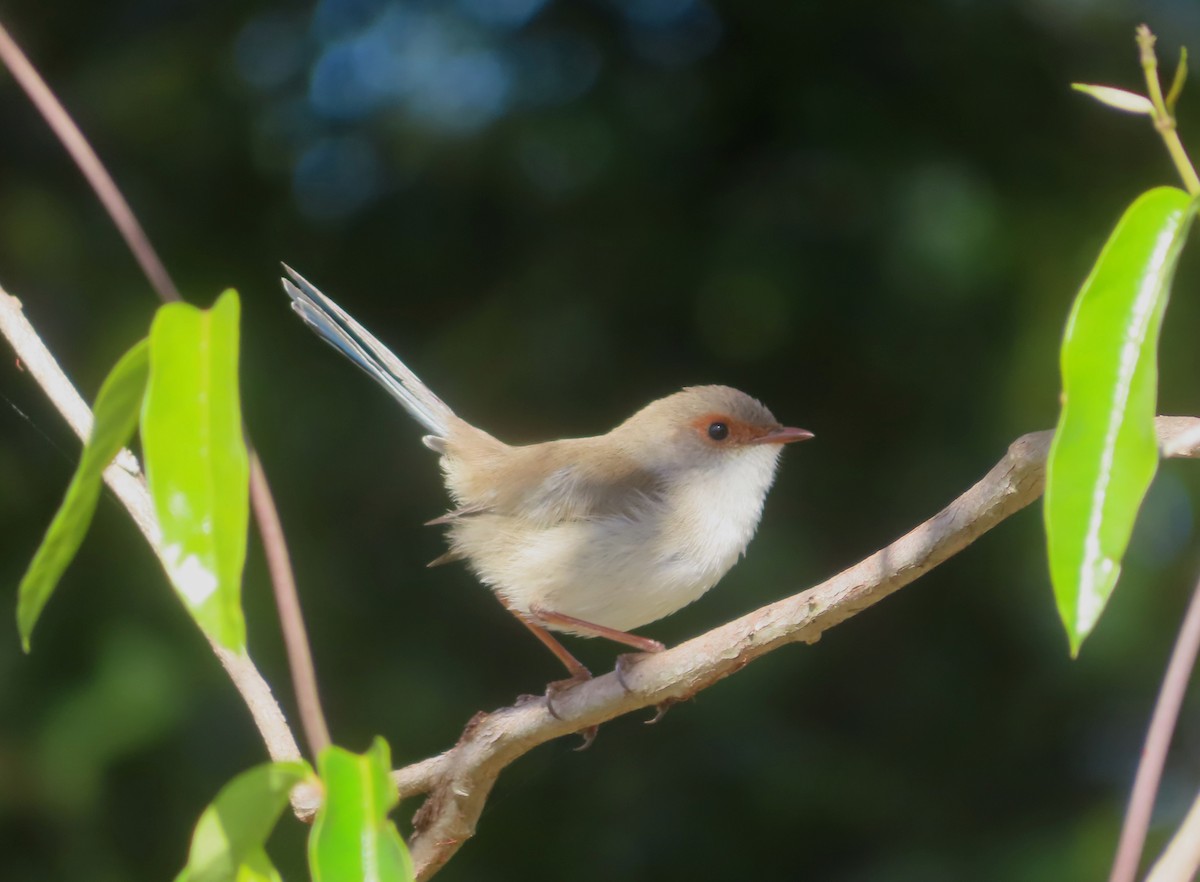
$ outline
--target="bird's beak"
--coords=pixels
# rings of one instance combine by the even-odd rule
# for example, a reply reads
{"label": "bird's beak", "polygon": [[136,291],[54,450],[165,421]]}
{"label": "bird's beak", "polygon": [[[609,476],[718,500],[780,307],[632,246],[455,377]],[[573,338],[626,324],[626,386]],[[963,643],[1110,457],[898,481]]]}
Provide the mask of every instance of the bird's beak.
{"label": "bird's beak", "polygon": [[813,433],[805,429],[790,427],[778,427],[772,429],[752,442],[758,444],[785,444],[807,440],[814,437]]}

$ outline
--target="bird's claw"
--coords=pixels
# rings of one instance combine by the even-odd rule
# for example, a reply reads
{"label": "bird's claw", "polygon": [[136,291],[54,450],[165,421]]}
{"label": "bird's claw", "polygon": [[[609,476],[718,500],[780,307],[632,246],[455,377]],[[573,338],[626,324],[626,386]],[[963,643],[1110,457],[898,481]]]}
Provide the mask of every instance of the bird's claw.
{"label": "bird's claw", "polygon": [[653,725],[661,721],[667,712],[674,704],[678,703],[679,699],[670,698],[660,703],[655,707],[655,715],[651,718],[645,721],[644,725]]}
{"label": "bird's claw", "polygon": [[582,743],[572,750],[579,752],[585,751],[592,745],[595,740],[599,730],[599,724],[585,728],[578,733],[583,739]]}

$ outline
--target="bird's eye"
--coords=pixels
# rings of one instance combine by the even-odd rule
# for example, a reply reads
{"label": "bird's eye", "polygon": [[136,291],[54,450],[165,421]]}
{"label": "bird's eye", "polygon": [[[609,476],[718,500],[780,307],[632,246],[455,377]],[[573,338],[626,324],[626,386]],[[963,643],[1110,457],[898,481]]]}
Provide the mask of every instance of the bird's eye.
{"label": "bird's eye", "polygon": [[720,421],[714,421],[708,427],[707,433],[710,438],[715,441],[724,441],[729,435],[729,428],[726,422]]}

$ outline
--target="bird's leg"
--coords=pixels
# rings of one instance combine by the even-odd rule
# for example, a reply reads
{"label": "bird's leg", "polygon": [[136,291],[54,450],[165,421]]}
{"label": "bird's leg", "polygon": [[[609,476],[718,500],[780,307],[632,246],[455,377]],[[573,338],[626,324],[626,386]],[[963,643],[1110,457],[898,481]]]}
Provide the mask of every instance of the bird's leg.
{"label": "bird's leg", "polygon": [[559,681],[560,688],[591,679],[592,675],[590,671],[571,654],[558,640],[545,629],[525,615],[510,609],[516,618],[520,621],[564,664],[569,674],[569,679],[565,681]]}
{"label": "bird's leg", "polygon": [[533,607],[530,612],[540,623],[577,631],[587,636],[603,638],[632,647],[646,653],[655,653],[665,650],[664,644],[655,640],[582,620],[572,616],[543,609],[539,607]]}
{"label": "bird's leg", "polygon": [[[604,638],[639,650],[643,653],[656,653],[664,650],[665,646],[659,641],[589,622],[566,614],[549,611],[534,605],[529,612],[541,623],[571,630],[589,636]],[[618,681],[627,693],[630,689],[624,679],[624,668],[632,654],[618,656],[616,668]],[[554,685],[561,687],[566,684],[552,684],[548,694],[548,710],[557,718],[553,702]],[[585,743],[580,749],[586,749],[595,738],[595,731],[590,730],[584,735]],[[656,722],[664,715],[669,704],[665,703],[658,707],[658,713],[652,722]],[[545,635],[545,639],[562,649],[561,645],[543,629],[535,629]]]}
{"label": "bird's leg", "polygon": [[[564,664],[570,675],[567,679],[553,682],[547,684],[546,699],[548,712],[556,719],[562,720],[554,705],[554,697],[563,690],[592,678],[591,672],[581,663],[553,636],[545,629],[522,614],[510,609],[519,620]],[[575,750],[585,750],[593,743],[598,732],[598,726],[594,725],[580,731],[584,742]]]}

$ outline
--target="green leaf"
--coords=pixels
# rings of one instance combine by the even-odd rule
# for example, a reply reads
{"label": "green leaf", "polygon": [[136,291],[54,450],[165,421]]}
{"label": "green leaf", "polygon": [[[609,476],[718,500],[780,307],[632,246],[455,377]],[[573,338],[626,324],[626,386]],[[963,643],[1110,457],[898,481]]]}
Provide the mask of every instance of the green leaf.
{"label": "green leaf", "polygon": [[257,766],[238,775],[222,788],[215,799],[203,812],[193,834],[187,865],[176,878],[177,882],[248,882],[252,880],[279,880],[279,875],[264,851],[266,841],[287,804],[291,789],[312,773],[304,762],[277,762]]}
{"label": "green leaf", "polygon": [[390,752],[383,738],[376,738],[370,750],[361,756],[335,746],[324,749],[317,761],[326,796],[309,837],[309,864],[314,882],[406,882],[413,879],[413,869],[407,849],[395,826],[386,816],[398,803],[398,794],[390,776]]}
{"label": "green leaf", "polygon": [[130,349],[116,364],[100,388],[93,409],[93,427],[63,501],[19,586],[17,610],[18,626],[25,652],[29,652],[32,631],[41,612],[66,568],[76,553],[90,524],[100,493],[104,470],[133,435],[147,382],[148,362],[147,341],[143,340]]}
{"label": "green leaf", "polygon": [[1063,407],[1049,457],[1044,509],[1051,575],[1058,607],[1074,656],[1096,623],[1116,583],[1136,516],[1156,469],[1158,456],[1154,425],[1157,387],[1157,340],[1177,260],[1195,212],[1195,203],[1180,189],[1161,187],[1143,194],[1128,208],[1110,237],[1076,299],[1065,332],[1061,355]]}
{"label": "green leaf", "polygon": [[150,375],[142,415],[141,432],[149,486],[162,531],[163,559],[170,579],[193,617],[209,637],[229,649],[242,650],[245,640],[245,625],[240,600],[242,571],[246,554],[248,519],[248,455],[243,437],[237,378],[239,303],[235,291],[226,291],[209,311],[178,302],[159,309],[150,332]]}

